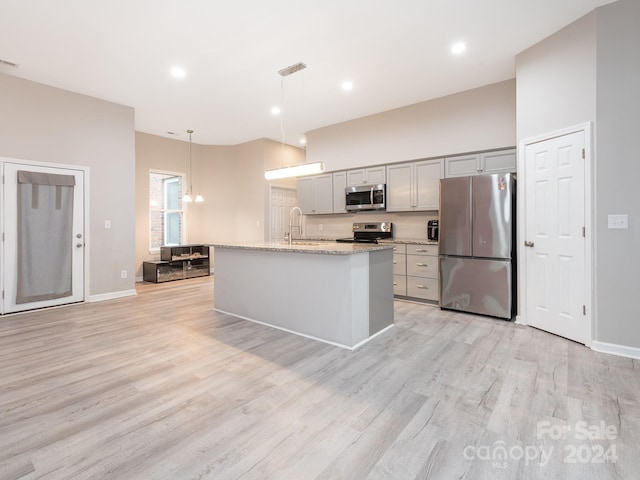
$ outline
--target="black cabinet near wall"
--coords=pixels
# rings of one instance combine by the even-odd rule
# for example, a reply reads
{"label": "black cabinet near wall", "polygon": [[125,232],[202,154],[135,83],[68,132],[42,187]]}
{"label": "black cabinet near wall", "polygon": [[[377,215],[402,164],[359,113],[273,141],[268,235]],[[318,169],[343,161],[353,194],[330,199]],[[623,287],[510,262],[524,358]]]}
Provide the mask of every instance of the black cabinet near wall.
{"label": "black cabinet near wall", "polygon": [[209,245],[186,245],[161,247],[160,261],[149,261],[143,262],[143,280],[148,282],[159,283],[170,281],[206,276],[210,275]]}

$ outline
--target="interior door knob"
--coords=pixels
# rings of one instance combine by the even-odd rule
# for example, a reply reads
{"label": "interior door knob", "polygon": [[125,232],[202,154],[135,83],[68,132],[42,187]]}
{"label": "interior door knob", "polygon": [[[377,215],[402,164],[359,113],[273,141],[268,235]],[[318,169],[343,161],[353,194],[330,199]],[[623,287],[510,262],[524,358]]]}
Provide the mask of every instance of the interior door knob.
{"label": "interior door knob", "polygon": [[534,242],[530,241],[525,241],[524,244],[526,247],[532,247],[534,246]]}
{"label": "interior door knob", "polygon": [[82,243],[77,243],[76,246],[77,248],[81,248],[83,245]]}

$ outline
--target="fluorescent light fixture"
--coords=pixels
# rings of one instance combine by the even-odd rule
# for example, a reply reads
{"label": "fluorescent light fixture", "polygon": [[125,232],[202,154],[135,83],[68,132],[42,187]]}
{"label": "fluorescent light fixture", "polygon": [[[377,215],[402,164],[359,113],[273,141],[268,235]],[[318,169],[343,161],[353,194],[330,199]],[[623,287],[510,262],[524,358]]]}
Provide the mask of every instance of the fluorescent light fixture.
{"label": "fluorescent light fixture", "polygon": [[310,163],[302,164],[265,171],[265,179],[269,180],[301,176],[322,173],[324,170],[324,166],[322,162],[316,162],[314,163]]}
{"label": "fluorescent light fixture", "polygon": [[451,47],[451,52],[454,54],[460,54],[467,50],[466,49],[466,44],[463,42],[455,42]]}

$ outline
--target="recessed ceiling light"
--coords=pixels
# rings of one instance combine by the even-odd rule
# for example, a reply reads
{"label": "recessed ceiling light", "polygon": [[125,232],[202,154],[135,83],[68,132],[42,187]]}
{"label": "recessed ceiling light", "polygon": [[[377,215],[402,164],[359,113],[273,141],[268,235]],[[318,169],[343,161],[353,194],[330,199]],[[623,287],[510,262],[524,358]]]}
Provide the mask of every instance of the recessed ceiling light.
{"label": "recessed ceiling light", "polygon": [[455,42],[451,47],[451,52],[454,54],[460,54],[467,50],[466,49],[466,44],[463,42]]}
{"label": "recessed ceiling light", "polygon": [[306,145],[307,141],[306,140],[306,136],[305,138],[304,136],[300,138],[299,143],[303,145]]}
{"label": "recessed ceiling light", "polygon": [[279,106],[273,106],[271,109],[271,114],[274,115],[279,115],[281,112],[281,110]]}
{"label": "recessed ceiling light", "polygon": [[173,77],[178,78],[184,78],[186,75],[186,71],[185,69],[181,67],[176,66],[171,68],[170,72]]}
{"label": "recessed ceiling light", "polygon": [[344,81],[342,84],[342,89],[346,91],[349,91],[353,89],[353,83],[350,81]]}

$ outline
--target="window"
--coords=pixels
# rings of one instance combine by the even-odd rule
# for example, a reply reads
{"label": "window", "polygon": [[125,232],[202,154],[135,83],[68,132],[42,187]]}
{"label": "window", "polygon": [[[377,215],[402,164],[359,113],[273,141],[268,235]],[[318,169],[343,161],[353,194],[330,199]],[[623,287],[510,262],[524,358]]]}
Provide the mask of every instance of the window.
{"label": "window", "polygon": [[150,251],[158,251],[162,245],[180,245],[184,243],[184,234],[185,214],[182,201],[184,180],[184,175],[180,174],[157,172],[150,172],[149,182],[150,188]]}

